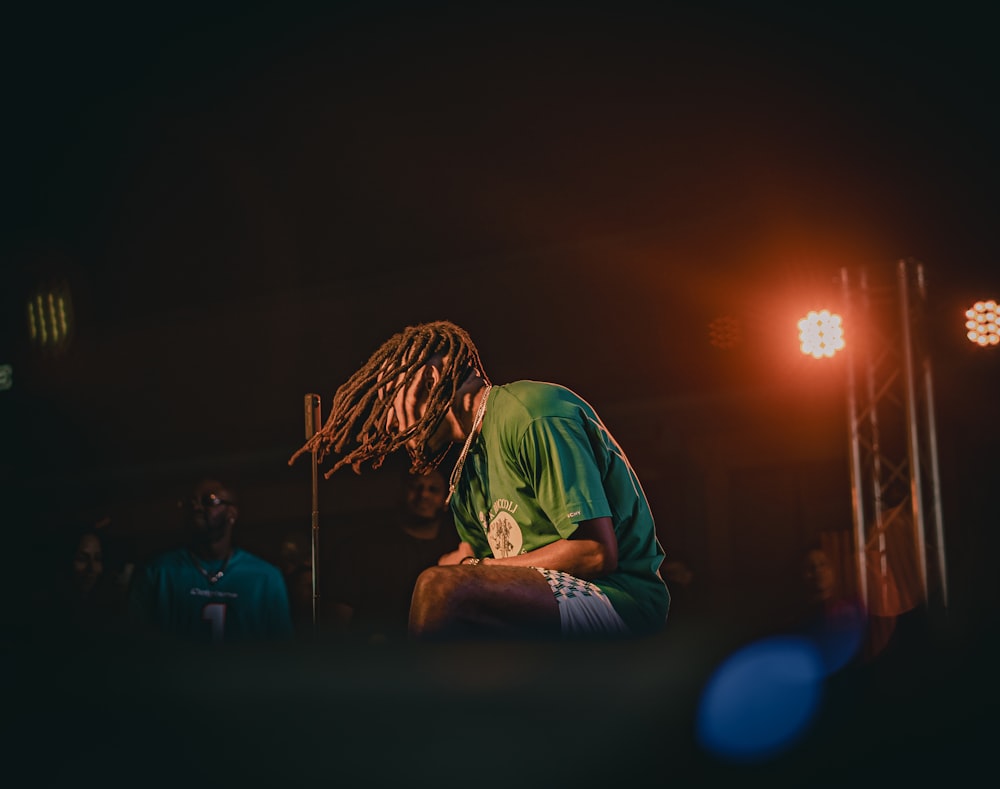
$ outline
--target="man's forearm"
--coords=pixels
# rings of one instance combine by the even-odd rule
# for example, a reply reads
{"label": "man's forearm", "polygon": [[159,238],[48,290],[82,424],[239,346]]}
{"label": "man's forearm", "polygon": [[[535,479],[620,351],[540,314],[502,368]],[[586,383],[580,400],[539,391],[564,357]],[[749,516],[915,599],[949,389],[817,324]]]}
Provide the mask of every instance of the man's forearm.
{"label": "man's forearm", "polygon": [[532,551],[512,556],[500,558],[489,557],[482,559],[482,564],[489,565],[536,567],[565,572],[586,580],[600,577],[607,574],[615,569],[603,545],[596,540],[578,539],[569,540],[561,539]]}

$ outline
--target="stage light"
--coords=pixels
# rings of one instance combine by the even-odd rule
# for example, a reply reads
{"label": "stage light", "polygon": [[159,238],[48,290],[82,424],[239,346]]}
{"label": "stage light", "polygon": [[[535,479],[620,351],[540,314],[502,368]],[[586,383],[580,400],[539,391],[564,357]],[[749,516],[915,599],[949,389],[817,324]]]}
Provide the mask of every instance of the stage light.
{"label": "stage light", "polygon": [[966,319],[967,338],[972,342],[982,347],[988,347],[1000,344],[1000,316],[997,300],[977,301],[965,314]]}
{"label": "stage light", "polygon": [[841,317],[826,310],[811,311],[803,318],[798,321],[799,335],[802,352],[815,358],[831,357],[845,346]]}
{"label": "stage light", "polygon": [[33,344],[44,349],[55,350],[64,349],[69,342],[73,327],[73,319],[72,302],[69,289],[63,282],[52,286],[44,287],[35,292],[26,302],[26,313],[29,337]]}

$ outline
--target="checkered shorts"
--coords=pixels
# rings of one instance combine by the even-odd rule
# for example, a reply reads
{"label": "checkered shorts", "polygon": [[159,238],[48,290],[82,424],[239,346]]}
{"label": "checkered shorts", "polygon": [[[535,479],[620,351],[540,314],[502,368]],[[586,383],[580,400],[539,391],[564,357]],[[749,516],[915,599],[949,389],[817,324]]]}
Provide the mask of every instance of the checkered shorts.
{"label": "checkered shorts", "polygon": [[563,572],[540,568],[534,568],[546,578],[558,605],[561,622],[561,631],[564,636],[580,636],[584,635],[601,636],[625,635],[629,633],[628,627],[615,610],[606,595],[594,584]]}

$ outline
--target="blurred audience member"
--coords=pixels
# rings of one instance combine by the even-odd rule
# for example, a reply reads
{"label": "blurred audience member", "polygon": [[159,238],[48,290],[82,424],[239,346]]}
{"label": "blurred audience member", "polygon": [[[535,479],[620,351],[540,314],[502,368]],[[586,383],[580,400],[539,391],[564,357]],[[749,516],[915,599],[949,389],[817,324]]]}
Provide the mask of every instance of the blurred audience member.
{"label": "blurred audience member", "polygon": [[668,556],[661,565],[661,574],[670,592],[670,616],[672,621],[677,617],[684,618],[692,613],[700,610],[701,601],[700,588],[696,581],[696,575],[689,565],[684,561],[675,557]]}
{"label": "blurred audience member", "polygon": [[288,592],[293,629],[297,637],[308,639],[320,634],[316,628],[325,628],[322,618],[321,598],[317,600],[316,620],[314,623],[313,602],[313,583],[311,563],[296,565],[284,578]]}
{"label": "blurred audience member", "polygon": [[436,470],[424,475],[403,473],[400,497],[393,515],[388,522],[363,525],[336,545],[328,577],[323,581],[329,592],[332,614],[339,630],[366,642],[402,641],[406,637],[410,603],[416,578],[426,567],[435,566],[442,555],[457,550],[459,539],[446,504],[447,484],[442,474]]}
{"label": "blurred audience member", "polygon": [[56,575],[42,589],[36,609],[30,623],[30,632],[37,637],[76,637],[106,634],[123,623],[124,591],[119,584],[115,565],[109,561],[108,548],[110,540],[100,527],[106,524],[102,522],[94,525],[76,526],[59,530],[54,534],[55,546],[47,551],[55,560],[52,566]]}
{"label": "blurred audience member", "polygon": [[[313,602],[313,571],[311,535],[307,528],[293,527],[282,536],[277,551],[278,558],[277,563],[284,579],[289,599],[291,618],[296,635],[303,638],[310,639],[317,635],[314,625]],[[323,601],[317,600],[317,618],[320,613],[318,604]]]}
{"label": "blurred audience member", "polygon": [[861,605],[844,594],[840,589],[834,565],[826,551],[821,546],[811,546],[801,553],[798,571],[799,605],[792,627],[793,631],[811,640],[818,650],[829,673],[845,666],[859,655],[866,629],[865,615]]}
{"label": "blurred audience member", "polygon": [[810,547],[803,554],[800,567],[804,598],[807,608],[819,612],[825,612],[835,602],[836,582],[836,576],[830,558],[822,548],[816,547]]}
{"label": "blurred audience member", "polygon": [[233,532],[239,513],[235,492],[217,480],[205,479],[196,485],[190,498],[180,503],[187,533],[186,545],[160,555],[136,571],[129,597],[130,615],[140,626],[166,636],[195,642],[216,643],[288,639],[292,632],[288,598],[284,580],[278,568],[234,544]]}
{"label": "blurred audience member", "polygon": [[96,530],[88,529],[82,533],[77,541],[71,564],[71,589],[75,598],[80,601],[85,601],[93,599],[94,592],[104,572],[103,548],[101,539]]}

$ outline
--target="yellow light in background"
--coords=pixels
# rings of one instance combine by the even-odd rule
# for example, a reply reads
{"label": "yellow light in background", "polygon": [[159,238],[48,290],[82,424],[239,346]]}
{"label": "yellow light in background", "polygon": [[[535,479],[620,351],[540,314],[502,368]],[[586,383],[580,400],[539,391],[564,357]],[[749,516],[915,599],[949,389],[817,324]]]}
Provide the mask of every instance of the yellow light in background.
{"label": "yellow light in background", "polygon": [[60,352],[67,348],[73,333],[73,313],[72,300],[68,285],[62,281],[41,287],[27,300],[26,308],[29,338],[33,344],[49,351]]}
{"label": "yellow light in background", "polygon": [[68,337],[68,323],[66,305],[65,299],[60,295],[57,299],[59,319],[59,324],[64,337]]}
{"label": "yellow light in background", "polygon": [[981,347],[995,346],[1000,343],[1000,313],[998,313],[998,304],[996,300],[977,301],[970,309],[966,310],[966,319],[967,339]]}
{"label": "yellow light in background", "polygon": [[50,291],[47,295],[47,302],[49,318],[49,324],[51,328],[52,337],[54,343],[58,343],[60,336],[60,328],[57,319],[55,304],[55,295]]}
{"label": "yellow light in background", "polygon": [[34,303],[29,300],[27,304],[27,308],[30,338],[33,342],[38,338],[39,333],[38,324],[35,314]]}
{"label": "yellow light in background", "polygon": [[39,293],[36,297],[37,313],[39,320],[40,340],[43,345],[47,344],[48,340],[48,332],[46,324],[42,295]]}
{"label": "yellow light in background", "polygon": [[811,311],[803,318],[798,321],[799,335],[802,352],[815,358],[831,357],[846,345],[844,341],[841,316],[831,313],[827,310]]}

